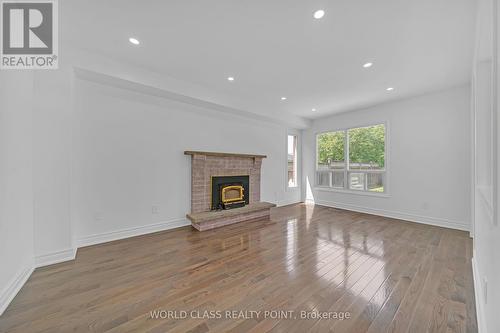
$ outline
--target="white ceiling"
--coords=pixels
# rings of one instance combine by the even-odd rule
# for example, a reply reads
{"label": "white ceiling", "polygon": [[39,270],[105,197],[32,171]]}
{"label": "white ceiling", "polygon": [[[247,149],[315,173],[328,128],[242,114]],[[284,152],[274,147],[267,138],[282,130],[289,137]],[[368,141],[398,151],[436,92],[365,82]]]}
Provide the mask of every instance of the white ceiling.
{"label": "white ceiling", "polygon": [[[127,1],[123,0],[75,0],[60,2],[61,32],[64,41],[103,55],[113,57],[185,82],[201,85],[219,97],[221,92],[238,100],[237,107],[247,111],[281,117],[291,114],[309,118],[355,109],[391,100],[424,93],[468,82],[470,78],[473,48],[475,0],[342,0],[328,1],[280,0],[224,1],[212,0]],[[312,18],[315,9],[324,9],[327,13],[321,21]],[[141,43],[138,47],[128,43],[128,37],[136,37]],[[365,69],[361,66],[366,62],[374,62],[373,68]],[[235,76],[235,82],[227,82],[227,76]],[[388,86],[396,87],[393,92],[385,91]],[[288,97],[285,102],[280,100],[281,95]],[[212,100],[223,105],[228,102]]]}

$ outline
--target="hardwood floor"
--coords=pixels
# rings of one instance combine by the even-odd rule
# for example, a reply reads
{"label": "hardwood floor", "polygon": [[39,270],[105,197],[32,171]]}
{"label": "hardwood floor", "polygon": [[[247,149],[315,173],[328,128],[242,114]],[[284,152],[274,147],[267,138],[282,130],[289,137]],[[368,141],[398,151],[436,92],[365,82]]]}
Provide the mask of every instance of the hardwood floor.
{"label": "hardwood floor", "polygon": [[[0,319],[0,332],[305,332],[477,332],[471,265],[472,240],[464,232],[323,207],[300,204],[274,209],[270,219],[239,224],[201,233],[187,227],[79,249],[76,261],[37,269]],[[151,310],[162,317],[188,315],[186,319],[152,319]],[[202,317],[206,314],[221,318],[189,318],[192,314]],[[283,311],[281,319],[274,319],[275,310]],[[349,313],[351,318],[342,320],[337,317]],[[236,311],[262,311],[257,314]],[[317,318],[319,314],[330,318]]]}

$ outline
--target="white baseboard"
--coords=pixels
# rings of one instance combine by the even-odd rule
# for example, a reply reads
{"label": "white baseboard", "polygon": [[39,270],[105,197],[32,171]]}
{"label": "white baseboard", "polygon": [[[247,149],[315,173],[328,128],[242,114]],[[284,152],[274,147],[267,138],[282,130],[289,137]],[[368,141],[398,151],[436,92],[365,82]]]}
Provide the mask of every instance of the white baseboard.
{"label": "white baseboard", "polygon": [[475,302],[476,313],[478,328],[478,333],[487,333],[486,319],[484,311],[483,304],[485,304],[484,299],[484,293],[481,282],[479,270],[477,265],[477,261],[475,259],[475,254],[472,259],[473,280],[474,284]]}
{"label": "white baseboard", "polygon": [[51,265],[67,261],[74,260],[76,256],[77,249],[69,249],[38,256],[35,257],[35,268]]}
{"label": "white baseboard", "polygon": [[301,202],[301,200],[297,200],[291,199],[292,200],[287,200],[279,201],[276,203],[277,207],[280,207],[290,205],[296,204]]}
{"label": "white baseboard", "polygon": [[77,246],[82,247],[104,243],[108,242],[127,238],[171,229],[179,227],[186,226],[191,224],[186,218],[181,218],[168,221],[132,228],[123,229],[115,231],[92,235],[83,237],[77,240]]}
{"label": "white baseboard", "polygon": [[7,286],[0,294],[0,317],[8,306],[29,278],[34,270],[34,267],[27,267],[20,272]]}
{"label": "white baseboard", "polygon": [[[316,200],[312,203],[318,205],[347,210],[380,216],[413,222],[437,226],[460,230],[466,231],[470,231],[470,225],[464,222],[440,218],[431,217],[386,210],[363,207],[349,204],[320,200]],[[312,201],[309,200],[305,202],[309,203]]]}
{"label": "white baseboard", "polygon": [[[33,267],[28,267],[18,274],[13,280],[0,294],[0,316],[2,314],[26,282],[36,268],[72,260],[76,259],[77,248],[73,249],[69,249],[43,255],[37,256],[35,258]],[[77,246],[80,247],[92,245],[146,234],[175,228],[190,225],[190,222],[186,219],[178,219],[134,228],[124,229],[112,232],[89,236],[82,238],[77,241]]]}

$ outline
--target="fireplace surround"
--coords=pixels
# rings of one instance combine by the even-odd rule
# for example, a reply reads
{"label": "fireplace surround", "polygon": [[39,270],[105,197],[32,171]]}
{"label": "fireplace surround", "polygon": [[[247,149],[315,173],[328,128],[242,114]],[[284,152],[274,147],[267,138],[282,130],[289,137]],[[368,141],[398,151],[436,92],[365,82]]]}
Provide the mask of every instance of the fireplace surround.
{"label": "fireplace surround", "polygon": [[204,212],[212,210],[212,180],[214,177],[229,176],[239,176],[244,175],[248,176],[248,181],[249,193],[245,193],[248,200],[248,204],[255,203],[260,201],[261,166],[263,159],[267,157],[263,155],[254,155],[227,153],[199,152],[200,151],[187,151],[184,153],[191,156],[191,213],[195,213]]}
{"label": "fireplace surround", "polygon": [[276,205],[260,201],[261,164],[266,155],[243,154],[195,151],[185,151],[184,155],[191,155],[191,211],[187,216],[191,221],[193,226],[200,231],[247,220],[270,216],[270,208]]}

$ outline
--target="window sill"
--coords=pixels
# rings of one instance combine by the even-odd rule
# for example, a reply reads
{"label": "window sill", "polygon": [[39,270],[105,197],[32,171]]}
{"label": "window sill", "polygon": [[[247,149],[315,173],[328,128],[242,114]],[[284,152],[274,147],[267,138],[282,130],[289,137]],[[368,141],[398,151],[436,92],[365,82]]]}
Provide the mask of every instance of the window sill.
{"label": "window sill", "polygon": [[387,198],[391,197],[390,194],[386,193],[375,192],[359,191],[353,190],[339,189],[327,187],[319,187],[317,186],[313,189],[317,191],[332,192],[346,194],[358,195],[374,197]]}

